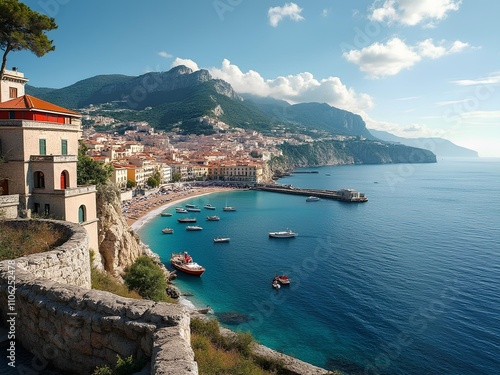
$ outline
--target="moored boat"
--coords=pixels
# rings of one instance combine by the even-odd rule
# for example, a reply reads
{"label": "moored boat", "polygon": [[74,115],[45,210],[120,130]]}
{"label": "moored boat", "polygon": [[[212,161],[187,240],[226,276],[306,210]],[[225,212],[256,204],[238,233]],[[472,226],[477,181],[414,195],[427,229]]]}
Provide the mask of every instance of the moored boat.
{"label": "moored boat", "polygon": [[193,204],[185,204],[185,207],[188,208],[198,208],[198,206]]}
{"label": "moored boat", "polygon": [[200,276],[205,272],[205,268],[193,261],[192,257],[186,252],[182,253],[172,253],[170,261],[174,268],[180,271],[191,275]]}
{"label": "moored boat", "polygon": [[201,212],[201,209],[197,207],[186,207],[186,211],[189,212]]}
{"label": "moored boat", "polygon": [[219,221],[220,219],[220,217],[215,215],[211,216],[207,216],[206,219],[209,221]]}
{"label": "moored boat", "polygon": [[180,223],[193,223],[197,221],[197,219],[195,218],[180,218],[176,220]]}
{"label": "moored boat", "polygon": [[181,207],[178,207],[175,209],[177,213],[186,213],[189,212],[185,209]]}
{"label": "moored boat", "polygon": [[236,211],[236,208],[232,206],[225,206],[223,209],[223,211]]}
{"label": "moored boat", "polygon": [[289,277],[286,275],[279,275],[275,276],[274,280],[277,280],[280,284],[285,285],[289,285],[291,281]]}
{"label": "moored boat", "polygon": [[306,202],[315,202],[320,200],[320,198],[315,196],[308,196],[310,197],[306,198]]}
{"label": "moored boat", "polygon": [[269,237],[274,238],[292,238],[297,236],[298,234],[288,229],[284,231],[270,232],[269,233]]}
{"label": "moored boat", "polygon": [[205,209],[214,210],[217,208],[215,207],[210,204],[207,204],[205,205],[204,206]]}
{"label": "moored boat", "polygon": [[174,230],[171,228],[167,227],[163,229],[162,228],[162,233],[167,234],[173,234]]}
{"label": "moored boat", "polygon": [[273,279],[272,284],[273,288],[277,289],[281,289],[279,288],[281,287],[279,282],[275,279]]}
{"label": "moored boat", "polygon": [[163,217],[171,217],[172,215],[172,213],[166,212],[161,212],[161,214],[159,214]]}
{"label": "moored boat", "polygon": [[199,231],[203,229],[202,227],[198,226],[187,226],[186,229],[188,231]]}
{"label": "moored boat", "polygon": [[230,238],[228,237],[218,237],[214,238],[213,242],[216,243],[226,243],[230,241]]}

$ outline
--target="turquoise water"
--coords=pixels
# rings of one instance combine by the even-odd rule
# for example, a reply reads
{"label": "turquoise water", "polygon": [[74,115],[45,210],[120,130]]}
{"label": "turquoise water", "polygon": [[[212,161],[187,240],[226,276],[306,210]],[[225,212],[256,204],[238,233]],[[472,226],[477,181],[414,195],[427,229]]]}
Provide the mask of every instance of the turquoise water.
{"label": "turquoise water", "polygon": [[[182,291],[195,294],[188,298],[198,307],[211,306],[218,317],[234,330],[250,331],[263,344],[324,368],[339,368],[353,374],[499,374],[500,363],[500,159],[440,160],[437,164],[348,166],[315,168],[319,174],[297,174],[281,179],[280,183],[319,189],[353,188],[365,193],[369,199],[367,203],[351,204],[334,201],[306,202],[305,197],[253,191],[239,191],[207,195],[184,202],[201,205],[211,202],[218,210],[187,214],[197,217],[203,232],[187,232],[176,220],[181,214],[156,218],[139,230],[139,236],[159,255],[168,267],[171,252],[189,251],[195,261],[208,268],[201,278],[180,274],[176,282]],[[292,285],[276,290],[271,287],[273,275],[284,272],[292,278]],[[267,232],[287,229],[299,233],[295,239],[270,239]],[[230,243],[215,244],[211,241],[218,236],[231,237]],[[237,208],[236,212],[222,212],[226,201]],[[221,217],[220,222],[207,222],[204,217],[215,214]],[[174,235],[161,234],[161,229],[167,226],[174,227]]]}

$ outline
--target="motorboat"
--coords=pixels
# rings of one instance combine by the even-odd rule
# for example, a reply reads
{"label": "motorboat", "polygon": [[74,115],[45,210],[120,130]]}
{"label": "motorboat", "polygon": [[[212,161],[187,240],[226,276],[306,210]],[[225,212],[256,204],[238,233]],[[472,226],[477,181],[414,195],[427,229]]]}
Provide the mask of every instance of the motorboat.
{"label": "motorboat", "polygon": [[213,242],[216,243],[227,243],[231,240],[230,239],[229,237],[218,237],[214,238]]}
{"label": "motorboat", "polygon": [[197,219],[195,218],[180,218],[176,220],[180,223],[193,223],[197,221]]}
{"label": "motorboat", "polygon": [[281,286],[279,282],[275,279],[273,279],[272,284],[273,288],[278,289],[280,289]]}
{"label": "motorboat", "polygon": [[177,213],[186,213],[188,212],[185,208],[179,207],[178,207],[175,209]]}
{"label": "motorboat", "polygon": [[291,280],[290,279],[287,275],[279,275],[275,276],[274,280],[277,280],[280,284],[285,285],[290,285]]}
{"label": "motorboat", "polygon": [[162,228],[162,233],[167,234],[173,234],[174,232],[175,231],[171,228],[167,227],[163,229]]}
{"label": "motorboat", "polygon": [[297,236],[298,234],[288,229],[284,231],[270,232],[269,233],[269,237],[274,238],[292,238]]}
{"label": "motorboat", "polygon": [[189,212],[201,212],[201,209],[197,207],[186,207],[186,211]]}
{"label": "motorboat", "polygon": [[202,227],[198,226],[187,226],[186,229],[188,231],[199,231],[203,229]]}
{"label": "motorboat", "polygon": [[161,212],[161,214],[159,214],[163,217],[171,217],[172,215],[172,213],[168,212]]}
{"label": "motorboat", "polygon": [[185,204],[185,207],[188,208],[198,208],[198,206],[193,204]]}
{"label": "motorboat", "polygon": [[207,204],[203,206],[205,209],[214,210],[217,208],[215,207],[210,204]]}
{"label": "motorboat", "polygon": [[308,196],[310,197],[306,198],[306,202],[315,202],[320,201],[320,198],[315,196]]}
{"label": "motorboat", "polygon": [[206,219],[209,221],[219,221],[220,219],[220,217],[215,215],[211,216],[207,216]]}
{"label": "motorboat", "polygon": [[170,261],[174,268],[182,272],[192,275],[197,276],[201,276],[205,272],[205,268],[193,261],[192,257],[186,252],[182,253],[172,253]]}

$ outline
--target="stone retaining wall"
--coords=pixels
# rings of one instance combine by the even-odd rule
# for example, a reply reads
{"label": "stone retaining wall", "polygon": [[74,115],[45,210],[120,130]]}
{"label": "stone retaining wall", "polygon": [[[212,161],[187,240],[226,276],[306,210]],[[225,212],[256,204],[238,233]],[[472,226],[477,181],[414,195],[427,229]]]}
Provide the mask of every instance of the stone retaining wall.
{"label": "stone retaining wall", "polygon": [[190,344],[189,315],[184,306],[143,300],[136,300],[120,297],[110,293],[90,289],[90,265],[87,232],[77,224],[57,222],[70,236],[66,243],[52,251],[11,260],[0,262],[0,313],[3,325],[15,334],[16,346],[21,344],[37,357],[37,371],[51,363],[61,370],[79,374],[90,374],[96,366],[109,365],[114,366],[118,354],[122,357],[133,355],[137,359],[151,360],[151,374],[197,374],[198,370]]}

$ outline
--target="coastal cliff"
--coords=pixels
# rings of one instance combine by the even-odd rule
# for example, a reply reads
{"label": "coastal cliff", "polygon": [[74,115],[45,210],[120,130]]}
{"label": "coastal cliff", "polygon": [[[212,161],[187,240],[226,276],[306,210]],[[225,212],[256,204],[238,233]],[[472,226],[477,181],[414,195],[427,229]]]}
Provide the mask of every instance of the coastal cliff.
{"label": "coastal cliff", "polygon": [[328,140],[298,145],[294,145],[287,143],[281,144],[282,156],[272,158],[269,164],[269,166],[274,175],[281,175],[299,167],[309,167],[343,165],[352,164],[376,164],[399,163],[436,163],[436,156],[430,151],[418,148],[381,142],[364,140],[352,140],[346,141]]}
{"label": "coastal cliff", "polygon": [[121,211],[119,193],[115,186],[109,185],[99,187],[97,194],[97,216],[99,219],[98,231],[99,239],[99,253],[102,260],[93,266],[103,269],[115,276],[120,276],[126,268],[133,264],[136,259],[142,255],[146,255],[152,258],[161,267],[168,277],[168,272],[157,256],[144,244],[143,244],[138,236],[129,226]]}

